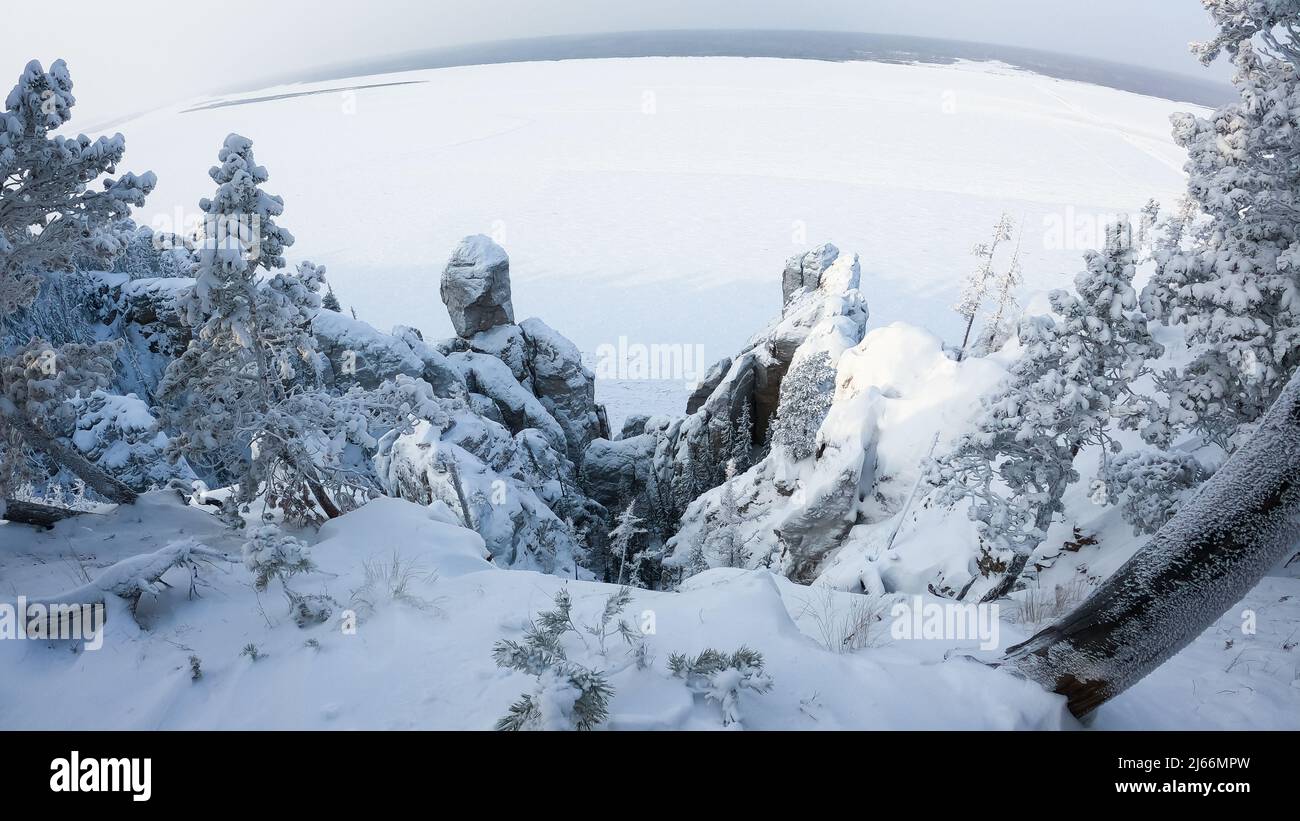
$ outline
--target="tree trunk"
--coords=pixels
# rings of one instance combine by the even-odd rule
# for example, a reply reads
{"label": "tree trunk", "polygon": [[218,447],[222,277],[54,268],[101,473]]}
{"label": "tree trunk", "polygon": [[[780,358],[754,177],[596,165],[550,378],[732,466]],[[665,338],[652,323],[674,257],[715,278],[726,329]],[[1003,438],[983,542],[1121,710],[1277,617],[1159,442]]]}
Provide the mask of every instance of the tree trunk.
{"label": "tree trunk", "polygon": [[972,314],[968,321],[960,348],[957,353],[956,361],[960,363],[963,359],[976,314]]}
{"label": "tree trunk", "polygon": [[1266,572],[1284,558],[1300,537],[1300,374],[1293,377],[1251,438],[1142,548],[1070,615],[1008,651],[998,665],[1008,665],[1067,698],[1071,712],[1080,718],[1131,686],[1191,642],[1251,590]]}
{"label": "tree trunk", "polygon": [[108,501],[120,504],[131,504],[139,497],[135,491],[87,459],[75,450],[47,434],[37,426],[16,415],[6,415],[4,420],[16,428],[29,445],[43,452],[56,462],[76,475],[98,494]]}
{"label": "tree trunk", "polygon": [[465,528],[471,530],[475,530],[470,514],[468,504],[464,493],[457,466],[453,460],[448,459],[446,463],[446,469],[450,474],[454,490],[457,496]]}
{"label": "tree trunk", "polygon": [[[980,603],[991,603],[1009,594],[1022,573],[1032,555],[1042,543],[1040,540],[1022,554],[1018,552],[1012,559],[1005,574],[981,599]],[[1050,506],[1042,505],[1036,514],[1034,525],[1036,530],[1045,534],[1051,525],[1055,512]],[[1059,500],[1065,491],[1065,480],[1060,476],[1047,490],[1048,499]],[[1081,449],[1081,445],[1076,442],[1071,449],[1071,465]],[[957,600],[963,599],[970,586],[969,582]]]}
{"label": "tree trunk", "polygon": [[323,487],[314,479],[308,478],[307,481],[308,487],[327,518],[332,519],[340,517],[343,513],[340,509],[330,498]]}
{"label": "tree trunk", "polygon": [[6,499],[0,507],[4,511],[0,518],[11,522],[45,528],[53,527],[56,522],[79,515],[86,512],[66,508],[12,499]]}
{"label": "tree trunk", "polygon": [[[1026,553],[1017,553],[1012,557],[1007,570],[998,582],[981,597],[980,603],[990,603],[996,601],[1010,593],[1012,588],[1027,564],[1030,554]],[[963,598],[965,591],[959,599]]]}

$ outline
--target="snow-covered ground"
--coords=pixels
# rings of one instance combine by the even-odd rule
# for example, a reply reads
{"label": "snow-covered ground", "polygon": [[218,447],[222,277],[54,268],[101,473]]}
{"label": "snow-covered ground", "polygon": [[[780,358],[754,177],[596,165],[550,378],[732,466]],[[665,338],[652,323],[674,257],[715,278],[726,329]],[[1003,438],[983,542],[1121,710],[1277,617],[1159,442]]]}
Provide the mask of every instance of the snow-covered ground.
{"label": "snow-covered ground", "polygon": [[[863,285],[876,323],[900,320],[920,324],[949,339],[959,335],[959,319],[949,308],[972,261],[970,252],[1004,211],[1024,227],[1023,257],[1027,290],[1067,286],[1109,214],[1139,209],[1151,196],[1170,203],[1182,189],[1182,154],[1169,137],[1168,115],[1194,106],[1020,72],[993,64],[921,65],[738,58],[639,58],[488,65],[409,72],[251,92],[243,100],[293,93],[297,96],[187,111],[212,100],[166,109],[114,126],[128,137],[127,167],[155,170],[160,180],[139,221],[168,229],[192,216],[212,186],[205,173],[228,131],[251,137],[272,177],[267,189],[286,198],[285,224],[298,238],[290,257],[324,263],[342,302],[381,329],[405,323],[436,337],[451,334],[436,282],[448,255],[464,235],[487,232],[510,251],[516,312],[542,317],[589,354],[624,337],[632,344],[702,346],[708,363],[733,353],[779,306],[777,276],[786,257],[828,240],[862,255]],[[610,391],[616,426],[621,418],[617,391]]]}
{"label": "snow-covered ground", "polygon": [[[485,561],[481,539],[427,509],[396,499],[381,499],[320,529],[312,552],[318,570],[289,579],[298,594],[329,595],[334,613],[323,623],[299,628],[277,581],[259,595],[243,566],[218,562],[201,568],[196,595],[190,596],[189,570],[170,570],[162,596],[143,598],[135,620],[124,612],[109,616],[102,648],[87,651],[70,642],[0,640],[0,728],[279,728],[488,729],[535,681],[525,674],[496,668],[490,651],[498,639],[518,639],[530,618],[549,607],[557,589],[568,587],[579,627],[594,623],[614,586],[499,568]],[[1078,728],[1059,698],[1032,684],[963,657],[986,656],[975,641],[910,640],[891,636],[892,601],[796,585],[764,571],[714,570],[693,578],[677,593],[636,592],[623,614],[639,630],[647,625],[648,668],[637,669],[623,640],[612,635],[602,655],[594,637],[565,637],[570,659],[607,671],[614,690],[609,729],[709,729],[723,726],[718,704],[693,695],[666,669],[669,653],[748,646],[763,653],[773,686],[769,693],[741,692],[742,726],[754,729],[1029,729]],[[1261,631],[1243,638],[1235,610],[1178,656],[1096,715],[1098,728],[1300,728],[1293,636],[1280,634],[1276,625],[1300,623],[1300,580],[1272,578],[1260,585],[1242,605],[1259,610]],[[85,518],[61,523],[49,533],[2,524],[6,548],[0,555],[5,601],[22,591],[38,597],[77,587],[122,558],[157,550],[173,539],[191,538],[238,556],[238,543],[209,513],[183,506],[170,492],[157,492],[94,523]],[[1003,649],[1028,634],[1005,610],[997,642]],[[342,629],[347,608],[359,614],[355,633]],[[258,647],[258,660],[242,653],[249,643]],[[201,676],[193,678],[191,657],[197,657]]]}

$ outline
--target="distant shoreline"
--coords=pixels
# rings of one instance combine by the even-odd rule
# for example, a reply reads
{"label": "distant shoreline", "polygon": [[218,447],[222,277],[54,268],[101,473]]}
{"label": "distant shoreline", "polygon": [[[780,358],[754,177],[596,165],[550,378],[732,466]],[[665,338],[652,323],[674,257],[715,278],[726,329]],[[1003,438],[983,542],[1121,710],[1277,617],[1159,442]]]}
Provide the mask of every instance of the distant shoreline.
{"label": "distant shoreline", "polygon": [[301,73],[264,78],[256,88],[244,85],[223,93],[247,92],[277,85],[318,82],[417,70],[506,63],[579,59],[652,57],[759,57],[835,61],[948,64],[961,60],[1002,62],[1044,76],[1093,84],[1155,97],[1213,107],[1232,101],[1236,96],[1228,83],[1079,56],[1055,54],[1035,49],[897,35],[842,32],[761,30],[679,30],[555,36],[479,43],[407,53],[313,69]]}

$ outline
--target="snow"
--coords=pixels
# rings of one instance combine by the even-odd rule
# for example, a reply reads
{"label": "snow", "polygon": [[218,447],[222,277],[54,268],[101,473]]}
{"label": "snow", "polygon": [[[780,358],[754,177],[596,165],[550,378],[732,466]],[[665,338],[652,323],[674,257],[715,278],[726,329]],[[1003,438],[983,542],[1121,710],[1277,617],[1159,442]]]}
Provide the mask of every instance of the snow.
{"label": "snow", "polygon": [[[329,594],[341,605],[327,623],[301,629],[289,618],[276,581],[263,595],[253,591],[251,574],[238,564],[215,563],[199,577],[198,597],[188,598],[188,570],[175,569],[164,578],[172,587],[140,601],[138,629],[125,609],[110,611],[103,648],[79,652],[37,641],[0,641],[0,725],[9,728],[189,728],[488,729],[533,682],[528,676],[495,668],[490,651],[495,640],[514,637],[562,586],[570,590],[578,623],[593,623],[614,586],[492,566],[479,536],[456,525],[446,509],[384,498],[326,524],[310,540],[317,569],[288,581],[297,593]],[[1061,699],[1022,679],[962,658],[943,659],[954,648],[973,652],[977,642],[891,641],[887,621],[872,629],[872,640],[852,653],[827,650],[823,624],[848,617],[866,598],[821,587],[803,587],[763,571],[715,569],[689,579],[678,594],[636,590],[626,613],[637,626],[650,620],[650,667],[643,671],[628,662],[617,636],[603,658],[570,637],[570,658],[611,671],[610,729],[722,729],[718,704],[692,695],[666,668],[668,654],[750,647],[763,653],[774,688],[766,694],[742,690],[740,704],[746,729],[1078,729]],[[1300,579],[1270,578],[1241,603],[1261,612],[1259,634],[1242,639],[1236,607],[1185,651],[1097,714],[1096,726],[1103,729],[1194,726],[1211,728],[1296,727],[1300,695],[1286,626],[1300,622]],[[45,532],[0,524],[0,572],[7,590],[48,597],[79,585],[80,567],[92,577],[125,558],[155,551],[177,532],[237,559],[239,540],[209,514],[160,491],[104,516],[93,530],[84,516]],[[399,595],[381,579],[395,557],[411,570]],[[1004,648],[1031,632],[1002,611],[1001,644]],[[354,635],[345,633],[338,615],[349,605],[364,612]],[[192,682],[189,656],[199,656],[203,677]],[[258,661],[239,654],[249,642],[259,647]]]}
{"label": "snow", "polygon": [[[223,565],[201,578],[200,597],[187,599],[185,570],[166,577],[173,587],[141,603],[139,630],[125,611],[110,613],[103,649],[76,653],[35,641],[0,641],[0,702],[0,726],[12,728],[490,728],[512,701],[533,688],[529,677],[495,668],[490,651],[497,638],[517,638],[522,627],[563,585],[570,589],[578,622],[592,622],[615,587],[523,571],[507,571],[488,564],[481,539],[417,505],[383,498],[322,527],[311,550],[318,570],[289,579],[298,593],[327,593],[342,603],[367,584],[367,570],[399,558],[413,569],[409,586],[398,598],[387,585],[373,585],[361,595],[373,608],[349,636],[335,619],[302,630],[288,617],[275,583],[259,597],[243,567]],[[808,590],[763,572],[715,570],[693,578],[681,593],[635,592],[627,611],[637,624],[652,618],[649,670],[623,664],[621,639],[612,639],[608,656],[580,659],[613,670],[610,729],[722,728],[718,705],[697,699],[665,669],[668,653],[749,646],[763,653],[775,688],[768,694],[741,692],[746,729],[924,728],[1058,728],[1072,725],[1058,698],[1023,680],[968,662],[942,662],[942,650],[925,641],[853,655],[832,654],[801,628]],[[143,511],[117,510],[97,533],[67,521],[48,534],[22,529],[7,546],[5,564],[45,559],[22,573],[21,586],[46,595],[69,586],[66,576],[74,554],[90,564],[106,564],[145,548],[155,530],[183,531],[233,556],[238,549],[206,513],[179,505],[173,495],[154,493],[142,499]],[[201,658],[202,678],[191,681],[189,656]],[[258,661],[239,654],[249,642],[258,646]],[[110,528],[118,537],[107,542],[101,535]]]}

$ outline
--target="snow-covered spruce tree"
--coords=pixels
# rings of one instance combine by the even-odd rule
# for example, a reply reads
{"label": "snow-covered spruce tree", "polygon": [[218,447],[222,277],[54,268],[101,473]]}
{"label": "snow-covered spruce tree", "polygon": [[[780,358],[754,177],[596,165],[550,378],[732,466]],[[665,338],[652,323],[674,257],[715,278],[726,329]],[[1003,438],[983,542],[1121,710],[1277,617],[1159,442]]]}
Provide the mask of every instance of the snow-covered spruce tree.
{"label": "snow-covered spruce tree", "polygon": [[1220,108],[1207,118],[1184,113],[1173,116],[1175,142],[1187,150],[1188,194],[1207,218],[1205,241],[1177,248],[1161,256],[1146,300],[1163,321],[1186,326],[1187,339],[1196,346],[1194,359],[1180,372],[1164,374],[1162,385],[1170,397],[1168,426],[1195,430],[1204,439],[1232,451],[1249,433],[1249,427],[1270,405],[1300,361],[1300,155],[1295,136],[1300,123],[1300,4],[1298,0],[1203,0],[1220,29],[1214,40],[1193,47],[1207,65],[1225,51],[1232,58],[1240,101]]}
{"label": "snow-covered spruce tree", "polygon": [[990,242],[976,244],[971,251],[978,261],[975,270],[968,276],[958,301],[954,308],[958,314],[966,320],[965,332],[957,357],[959,362],[965,352],[975,321],[991,288],[994,284],[995,275],[993,262],[998,246],[1011,238],[1012,223],[1009,215],[1003,214],[994,228]]}
{"label": "snow-covered spruce tree", "polygon": [[[29,63],[5,101],[5,110],[0,115],[0,317],[30,307],[35,300],[46,277],[71,271],[78,259],[110,260],[127,245],[130,208],[141,205],[156,183],[153,174],[112,176],[125,151],[124,137],[50,137],[50,133],[69,121],[75,100],[66,64],[58,59],[47,73],[36,60]],[[66,431],[53,429],[50,415],[79,390],[105,386],[111,370],[112,349],[108,344],[52,346],[37,338],[19,350],[0,351],[0,501],[21,478],[25,449],[33,448],[74,473],[108,501],[131,502],[135,493],[55,438]],[[97,180],[103,190],[93,190]]]}
{"label": "snow-covered spruce tree", "polygon": [[1151,339],[1131,285],[1135,267],[1126,219],[1108,228],[1105,250],[1086,255],[1087,267],[1075,279],[1076,294],[1057,289],[1049,297],[1059,320],[1049,316],[1023,318],[1018,333],[1024,354],[1012,367],[1006,384],[984,401],[973,431],[962,436],[949,454],[932,465],[929,479],[941,487],[937,498],[948,506],[969,500],[969,515],[977,524],[983,551],[978,564],[982,575],[1001,577],[984,598],[988,601],[1008,593],[1061,506],[1065,488],[1080,477],[1072,463],[1084,445],[1098,445],[1103,459],[1120,448],[1111,435],[1112,422],[1129,429],[1141,425],[1149,400],[1132,392],[1132,383],[1147,372],[1147,361],[1162,354],[1160,346]]}
{"label": "snow-covered spruce tree", "polygon": [[750,404],[746,402],[736,420],[731,432],[729,457],[736,473],[745,473],[753,463],[753,425]]}
{"label": "snow-covered spruce tree", "polygon": [[1185,647],[1239,600],[1276,564],[1293,551],[1300,534],[1300,377],[1294,376],[1251,435],[1231,457],[1157,533],[1070,615],[1019,645],[1009,648],[1001,663],[1015,667],[1030,678],[1067,697],[1070,711],[1082,717],[1129,687]]}
{"label": "snow-covered spruce tree", "polygon": [[[332,311],[336,313],[342,313],[341,305],[336,295],[331,287],[327,287],[327,291],[322,298],[321,304],[324,309]],[[321,273],[324,274],[324,266],[320,266]]]}
{"label": "snow-covered spruce tree", "polygon": [[829,410],[834,396],[836,372],[827,353],[819,352],[795,363],[781,383],[777,413],[772,424],[772,446],[783,448],[792,461],[799,461],[814,455],[817,433]]}

